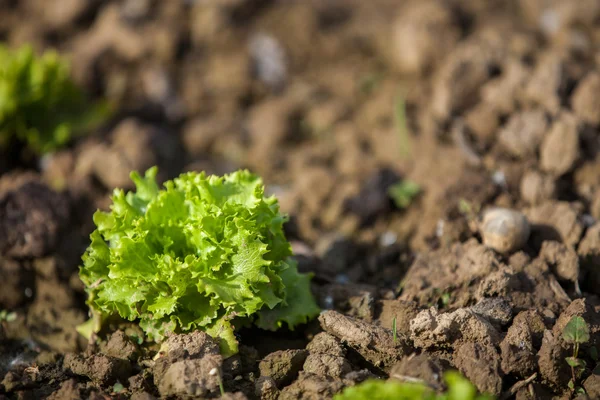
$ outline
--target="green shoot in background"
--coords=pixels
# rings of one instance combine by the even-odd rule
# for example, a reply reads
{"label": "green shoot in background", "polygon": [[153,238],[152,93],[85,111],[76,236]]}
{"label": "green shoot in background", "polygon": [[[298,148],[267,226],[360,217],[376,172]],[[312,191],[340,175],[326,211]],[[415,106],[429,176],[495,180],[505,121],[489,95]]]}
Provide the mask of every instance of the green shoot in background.
{"label": "green shoot in background", "polygon": [[72,137],[96,126],[107,118],[110,112],[108,105],[104,103],[92,104],[87,102],[83,94],[70,78],[70,70],[68,65],[55,51],[47,51],[38,58],[29,45],[14,50],[0,45],[0,149],[16,139],[24,143],[27,148],[34,153],[41,154],[54,151],[69,142]]}
{"label": "green shoot in background", "polygon": [[355,386],[346,388],[343,392],[335,396],[333,400],[493,400],[492,396],[478,394],[476,389],[473,384],[456,371],[447,371],[444,376],[448,390],[444,393],[439,394],[423,383],[402,382],[393,380],[379,380],[371,379]]}
{"label": "green shoot in background", "polygon": [[247,171],[240,171],[221,177],[190,172],[164,184],[161,190],[156,181],[157,170],[155,166],[142,177],[134,172],[131,177],[136,186],[136,192],[113,191],[111,212],[97,211],[93,217],[97,228],[91,235],[91,243],[84,255],[80,275],[87,288],[93,318],[78,329],[87,338],[99,331],[104,320],[114,314],[131,321],[137,320],[149,339],[160,341],[170,332],[184,332],[200,328],[220,341],[222,353],[227,356],[237,353],[238,347],[233,328],[252,323],[262,329],[275,330],[285,325],[291,329],[317,315],[319,311],[310,291],[310,276],[298,273],[296,264],[291,258],[291,246],[284,236],[283,227],[286,217],[279,213],[279,206],[276,197],[265,197],[261,179]]}
{"label": "green shoot in background", "polygon": [[407,180],[403,180],[389,187],[388,194],[391,198],[396,206],[401,209],[407,208],[412,202],[417,195],[421,192],[421,188],[417,183]]}
{"label": "green shoot in background", "polygon": [[397,95],[394,107],[394,120],[398,138],[398,142],[400,154],[402,158],[407,158],[411,153],[412,148],[408,128],[406,112],[406,104],[404,99],[404,95],[401,93]]}

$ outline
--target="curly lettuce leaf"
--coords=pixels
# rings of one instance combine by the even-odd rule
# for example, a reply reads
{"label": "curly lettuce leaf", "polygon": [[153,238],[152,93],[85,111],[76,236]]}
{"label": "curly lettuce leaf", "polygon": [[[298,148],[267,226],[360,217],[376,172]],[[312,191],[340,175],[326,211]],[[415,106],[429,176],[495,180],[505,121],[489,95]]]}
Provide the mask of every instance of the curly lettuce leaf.
{"label": "curly lettuce leaf", "polygon": [[186,173],[159,188],[156,182],[156,168],[151,168],[142,176],[134,172],[130,175],[136,186],[136,192],[113,191],[111,212],[97,211],[93,218],[97,228],[91,235],[91,243],[84,256],[80,274],[89,294],[88,303],[94,311],[103,315],[117,315],[129,320],[137,320],[150,338],[159,341],[170,332],[203,329],[220,339],[225,354],[238,351],[232,324],[237,319],[257,319],[257,325],[267,329],[275,329],[285,324],[292,328],[319,313],[310,291],[309,276],[299,274],[295,264],[290,262],[291,248],[283,233],[284,216],[280,214],[276,198],[265,196],[261,179],[247,171],[239,171],[223,177],[207,176],[203,173]]}

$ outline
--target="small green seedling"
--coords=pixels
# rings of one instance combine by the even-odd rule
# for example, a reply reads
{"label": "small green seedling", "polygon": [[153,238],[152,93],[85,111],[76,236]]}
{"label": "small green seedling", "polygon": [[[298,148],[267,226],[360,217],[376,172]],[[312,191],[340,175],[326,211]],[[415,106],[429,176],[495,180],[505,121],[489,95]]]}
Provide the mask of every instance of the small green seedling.
{"label": "small green seedling", "polygon": [[223,382],[221,378],[221,375],[217,367],[213,367],[209,372],[209,375],[214,376],[216,376],[220,392],[221,396],[225,396],[225,392]]}
{"label": "small green seedling", "polygon": [[275,330],[283,326],[291,328],[308,321],[320,312],[310,291],[310,275],[299,273],[283,229],[286,217],[280,213],[277,198],[265,196],[261,179],[247,171],[239,171],[221,177],[192,172],[186,173],[160,187],[156,181],[157,168],[150,168],[143,177],[133,172],[131,176],[136,186],[136,192],[113,191],[111,212],[98,211],[93,215],[97,228],[91,235],[91,243],[83,257],[80,276],[86,287],[92,319],[77,330],[87,338],[100,330],[104,321],[115,316],[132,321],[137,320],[147,339],[159,342],[171,332],[186,332],[197,329],[203,330],[220,341],[222,353],[227,356],[237,353],[238,345],[233,329],[252,324],[265,330]]}
{"label": "small green seedling", "polygon": [[395,316],[392,321],[392,325],[393,343],[396,344],[397,342],[397,319]]}
{"label": "small green seedling", "polygon": [[396,98],[395,104],[394,117],[395,124],[398,138],[400,154],[404,159],[409,156],[411,152],[411,140],[409,134],[407,123],[406,109],[406,105],[403,94],[399,94]]}
{"label": "small green seedling", "polygon": [[8,322],[6,323],[16,320],[17,316],[16,312],[10,312],[6,310],[0,310],[0,322]]}
{"label": "small green seedling", "polygon": [[407,180],[403,180],[389,187],[388,192],[394,203],[398,208],[403,209],[407,208],[421,191],[420,187],[417,183]]}
{"label": "small green seedling", "polygon": [[348,387],[342,393],[335,395],[334,400],[371,400],[375,399],[380,400],[493,400],[492,396],[478,394],[477,390],[473,384],[456,371],[449,371],[444,374],[444,378],[448,389],[445,393],[437,393],[431,388],[423,383],[407,382],[402,382],[394,380],[390,380],[386,381],[382,380],[371,379],[352,387]]}
{"label": "small green seedling", "polygon": [[113,385],[112,391],[116,394],[123,392],[125,389],[124,385],[118,381]]}
{"label": "small green seedling", "polygon": [[572,378],[569,384],[569,389],[574,390],[577,380],[586,367],[586,362],[582,359],[578,358],[580,345],[589,341],[590,337],[589,332],[589,328],[585,320],[579,316],[573,316],[567,324],[562,332],[562,336],[565,342],[568,343],[573,344],[573,356],[565,358],[571,368]]}

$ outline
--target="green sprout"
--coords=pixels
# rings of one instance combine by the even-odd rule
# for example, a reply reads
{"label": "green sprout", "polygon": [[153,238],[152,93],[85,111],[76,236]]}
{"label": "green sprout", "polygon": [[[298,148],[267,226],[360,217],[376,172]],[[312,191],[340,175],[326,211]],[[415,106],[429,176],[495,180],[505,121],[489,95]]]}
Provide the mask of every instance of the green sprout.
{"label": "green sprout", "polygon": [[565,358],[571,369],[572,377],[568,387],[572,390],[575,390],[575,385],[579,377],[586,367],[586,362],[582,359],[578,358],[580,345],[589,341],[590,337],[589,332],[589,328],[585,320],[579,316],[573,316],[567,324],[562,332],[562,336],[565,342],[573,345],[573,356]]}
{"label": "green sprout", "polygon": [[104,103],[92,104],[88,103],[79,89],[71,79],[69,65],[54,51],[47,51],[38,57],[30,46],[24,46],[16,50],[0,45],[0,148],[5,147],[14,140],[22,141],[31,152],[41,154],[54,151],[69,142],[72,137],[96,126],[107,118],[110,108]]}
{"label": "green sprout", "polygon": [[393,343],[396,344],[397,342],[397,319],[395,316],[392,321],[392,327],[393,339]]}
{"label": "green sprout", "polygon": [[420,187],[417,183],[407,180],[403,180],[389,187],[388,194],[392,199],[397,208],[403,209],[407,208],[421,191]]}
{"label": "green sprout", "polygon": [[404,158],[409,156],[411,152],[411,140],[409,134],[407,123],[406,109],[406,105],[403,94],[399,94],[396,98],[394,109],[394,118],[399,144],[400,155]]}
{"label": "green sprout", "polygon": [[16,320],[17,316],[16,312],[10,312],[6,310],[0,310],[0,322],[11,322]]}
{"label": "green sprout", "polygon": [[221,177],[192,172],[182,174],[159,189],[155,167],[148,170],[143,178],[135,172],[130,175],[137,188],[135,192],[113,191],[111,212],[97,211],[93,217],[97,228],[91,235],[91,243],[84,255],[80,276],[86,287],[92,319],[78,329],[87,338],[102,328],[103,322],[113,315],[132,321],[137,320],[148,339],[160,341],[171,332],[184,332],[199,329],[220,340],[222,353],[228,356],[239,351],[233,328],[253,324],[261,329],[274,330],[286,325],[291,329],[317,315],[320,311],[310,291],[310,276],[298,272],[296,262],[291,259],[291,246],[284,236],[283,225],[287,218],[281,214],[276,197],[265,197],[261,179],[247,171],[240,171]]}
{"label": "green sprout", "polygon": [[394,380],[383,380],[371,379],[352,387],[348,387],[342,393],[335,395],[334,400],[370,400],[374,399],[381,400],[493,400],[492,396],[478,394],[477,390],[473,384],[456,371],[449,371],[444,374],[444,378],[448,389],[445,393],[437,393],[431,388],[424,383],[418,382],[402,382]]}

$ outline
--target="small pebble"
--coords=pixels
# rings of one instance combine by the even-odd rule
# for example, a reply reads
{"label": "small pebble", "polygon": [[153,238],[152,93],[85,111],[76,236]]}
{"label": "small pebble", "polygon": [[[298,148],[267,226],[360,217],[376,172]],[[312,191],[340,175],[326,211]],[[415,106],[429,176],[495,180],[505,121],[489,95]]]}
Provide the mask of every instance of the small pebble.
{"label": "small pebble", "polygon": [[522,248],[526,243],[530,234],[530,227],[526,217],[521,213],[514,210],[502,208],[494,208],[485,212],[480,227],[480,231],[484,245],[497,251],[504,254],[513,252]]}

